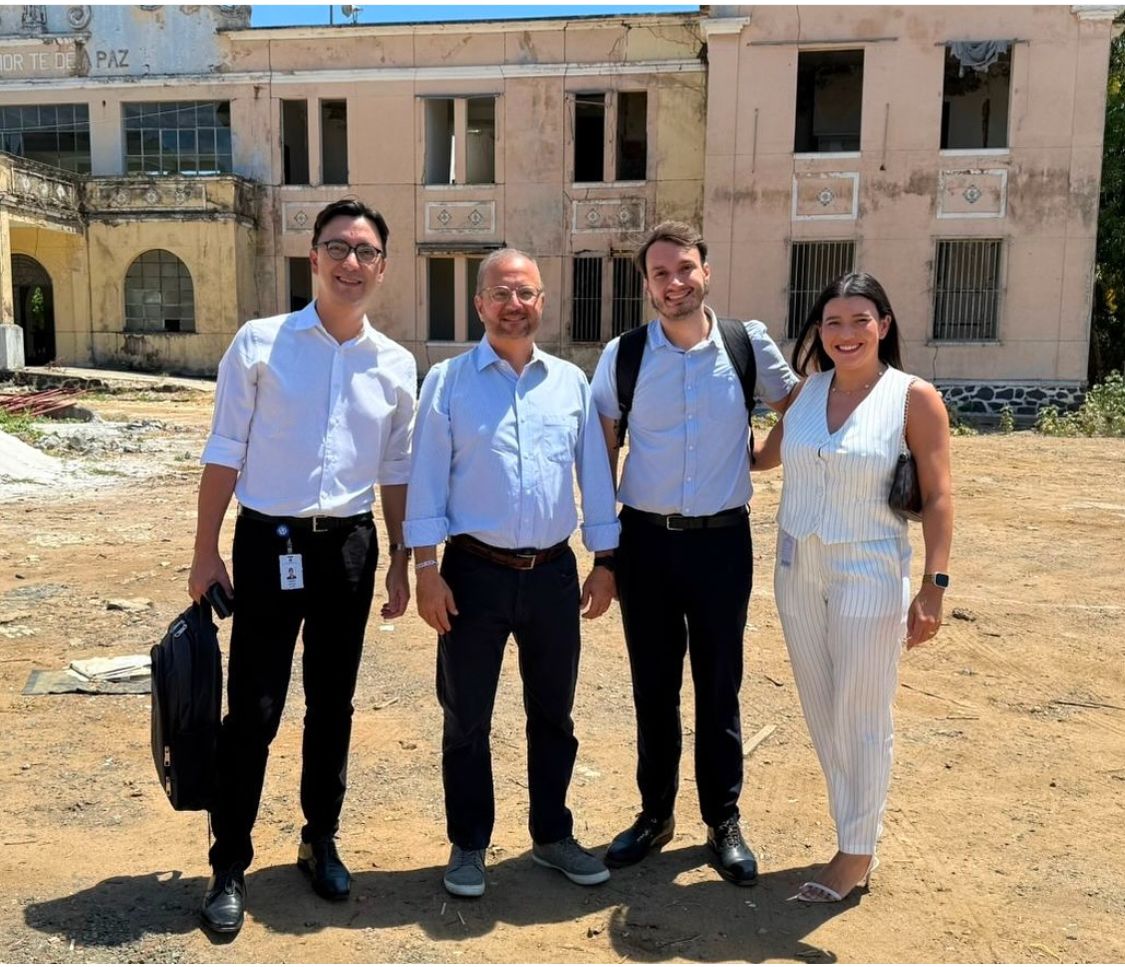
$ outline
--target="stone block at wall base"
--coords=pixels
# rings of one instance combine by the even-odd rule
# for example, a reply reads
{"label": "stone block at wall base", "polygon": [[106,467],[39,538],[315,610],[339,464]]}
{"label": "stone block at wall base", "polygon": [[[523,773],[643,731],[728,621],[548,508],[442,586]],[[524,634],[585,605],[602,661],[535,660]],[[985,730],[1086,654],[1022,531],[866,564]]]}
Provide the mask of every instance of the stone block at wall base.
{"label": "stone block at wall base", "polygon": [[21,369],[25,366],[24,343],[24,332],[21,327],[13,324],[0,324],[0,370],[8,370],[12,371]]}
{"label": "stone block at wall base", "polygon": [[993,382],[945,381],[937,380],[934,385],[941,392],[947,407],[972,424],[992,425],[998,422],[1005,408],[1009,409],[1017,426],[1029,426],[1034,424],[1041,408],[1050,405],[1056,406],[1062,413],[1078,409],[1084,401],[1086,388],[1084,383],[1039,381],[1021,382]]}

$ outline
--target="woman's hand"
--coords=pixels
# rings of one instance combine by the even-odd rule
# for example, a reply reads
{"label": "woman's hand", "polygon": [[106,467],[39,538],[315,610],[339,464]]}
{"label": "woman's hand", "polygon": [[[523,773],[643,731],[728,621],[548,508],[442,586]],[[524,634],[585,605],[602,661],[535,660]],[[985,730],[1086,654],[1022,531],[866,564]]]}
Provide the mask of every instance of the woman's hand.
{"label": "woman's hand", "polygon": [[907,637],[906,642],[907,650],[925,643],[936,635],[942,623],[943,590],[931,584],[923,584],[911,603],[907,618]]}

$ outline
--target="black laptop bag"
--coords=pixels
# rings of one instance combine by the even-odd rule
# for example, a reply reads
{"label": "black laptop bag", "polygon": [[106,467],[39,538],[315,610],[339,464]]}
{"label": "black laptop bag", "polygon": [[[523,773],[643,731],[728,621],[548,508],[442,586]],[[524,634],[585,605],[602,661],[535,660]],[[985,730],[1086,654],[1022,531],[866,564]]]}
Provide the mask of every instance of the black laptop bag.
{"label": "black laptop bag", "polygon": [[217,742],[220,724],[222,700],[222,666],[216,626],[212,620],[212,609],[205,597],[199,604],[194,604],[173,621],[162,639],[151,651],[152,699],[151,734],[152,750],[158,777],[174,810],[204,810],[210,807],[215,786]]}

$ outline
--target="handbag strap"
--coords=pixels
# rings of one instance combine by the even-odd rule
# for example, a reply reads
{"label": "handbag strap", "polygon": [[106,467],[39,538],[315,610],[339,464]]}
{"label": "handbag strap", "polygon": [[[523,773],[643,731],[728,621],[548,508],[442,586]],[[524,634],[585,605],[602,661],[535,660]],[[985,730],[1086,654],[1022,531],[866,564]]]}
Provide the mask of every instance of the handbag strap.
{"label": "handbag strap", "polygon": [[911,377],[907,385],[904,400],[903,420],[900,450],[900,455],[909,456],[910,452],[907,444],[906,433],[909,407],[910,391],[917,377]]}

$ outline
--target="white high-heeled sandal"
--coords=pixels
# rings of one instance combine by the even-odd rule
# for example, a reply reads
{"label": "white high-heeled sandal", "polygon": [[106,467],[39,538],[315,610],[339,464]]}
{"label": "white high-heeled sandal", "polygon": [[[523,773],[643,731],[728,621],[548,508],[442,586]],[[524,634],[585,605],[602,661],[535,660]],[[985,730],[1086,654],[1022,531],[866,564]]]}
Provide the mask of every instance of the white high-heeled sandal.
{"label": "white high-heeled sandal", "polygon": [[[822,884],[813,881],[809,881],[802,884],[797,894],[787,900],[808,903],[829,903],[842,902],[848,895],[842,895],[836,891]],[[871,876],[878,867],[879,863],[878,857],[873,855],[863,879],[853,889],[861,886],[865,889],[869,888]]]}

